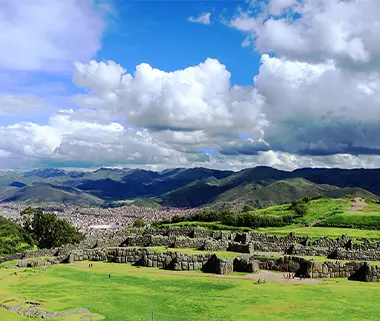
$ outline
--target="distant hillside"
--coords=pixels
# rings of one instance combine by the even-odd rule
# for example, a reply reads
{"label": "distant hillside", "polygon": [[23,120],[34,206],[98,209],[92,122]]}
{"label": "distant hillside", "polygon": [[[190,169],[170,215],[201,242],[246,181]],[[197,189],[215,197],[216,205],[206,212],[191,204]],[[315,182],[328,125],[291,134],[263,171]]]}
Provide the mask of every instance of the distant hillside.
{"label": "distant hillside", "polygon": [[286,203],[308,196],[314,196],[321,195],[327,197],[336,198],[343,197],[348,194],[365,198],[373,198],[377,200],[378,196],[359,188],[340,188],[335,186],[324,184],[316,184],[301,178],[276,181],[268,185],[263,182],[261,184],[255,183],[240,185],[221,194],[211,201],[212,203],[229,202],[242,205],[251,203],[253,205],[258,204],[262,204],[265,206]]}
{"label": "distant hillside", "polygon": [[56,169],[37,169],[25,173],[9,171],[0,173],[0,199],[11,197],[17,197],[12,194],[35,184],[46,183],[52,186],[66,186],[79,189],[86,195],[90,194],[109,203],[120,201],[150,198],[161,201],[163,206],[191,207],[223,202],[233,202],[237,204],[248,202],[271,204],[288,201],[303,195],[313,195],[317,193],[327,196],[331,195],[354,194],[359,196],[367,194],[367,191],[380,196],[380,169],[317,169],[309,168],[299,169],[291,172],[279,170],[265,166],[258,167],[245,169],[238,172],[216,170],[204,168],[181,168],[169,169],[159,172],[140,169],[121,169],[104,167],[94,171],[85,172]]}
{"label": "distant hillside", "polygon": [[61,203],[67,205],[83,204],[92,205],[99,205],[104,202],[100,199],[75,188],[64,186],[57,186],[49,184],[41,183],[12,190],[8,195],[0,200],[0,202],[20,202],[28,204],[55,203]]}

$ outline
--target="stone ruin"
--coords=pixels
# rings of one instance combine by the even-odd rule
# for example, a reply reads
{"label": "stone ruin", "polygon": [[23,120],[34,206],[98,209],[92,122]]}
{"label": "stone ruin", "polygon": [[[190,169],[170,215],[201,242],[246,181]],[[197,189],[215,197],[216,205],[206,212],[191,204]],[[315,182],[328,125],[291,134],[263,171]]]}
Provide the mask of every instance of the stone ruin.
{"label": "stone ruin", "polygon": [[[272,236],[261,233],[233,233],[221,231],[205,231],[187,227],[181,228],[153,229],[126,231],[86,238],[82,243],[54,249],[35,251],[28,251],[4,258],[0,258],[0,263],[11,260],[19,260],[19,266],[38,266],[43,263],[29,263],[26,259],[42,257],[50,257],[47,264],[66,263],[86,260],[125,263],[141,266],[178,270],[201,270],[205,272],[223,274],[235,271],[251,273],[261,269],[294,273],[313,278],[331,278],[344,277],[354,280],[375,282],[380,281],[380,268],[371,265],[364,261],[380,260],[380,242],[372,243],[367,240],[360,244],[355,244],[353,240],[344,235],[336,240],[325,237],[313,241],[307,237],[299,237],[292,233],[284,237]],[[322,263],[302,257],[305,256],[325,256],[330,259],[341,260],[352,260],[352,262],[344,263],[337,261],[326,261]],[[220,258],[211,252],[226,251],[237,252],[236,257],[228,259]],[[204,254],[189,255],[174,250],[177,248],[187,248],[203,250]],[[148,247],[166,246],[166,251],[160,252]],[[284,255],[280,258],[268,257],[265,253],[271,254],[275,253]]]}

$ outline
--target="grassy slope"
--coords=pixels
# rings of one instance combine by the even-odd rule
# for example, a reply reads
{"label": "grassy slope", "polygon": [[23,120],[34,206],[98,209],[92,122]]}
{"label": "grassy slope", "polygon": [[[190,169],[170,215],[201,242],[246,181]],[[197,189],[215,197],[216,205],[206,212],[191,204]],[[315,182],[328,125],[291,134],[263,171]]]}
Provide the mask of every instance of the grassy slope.
{"label": "grassy slope", "polygon": [[[306,216],[301,218],[297,218],[294,224],[283,227],[279,227],[259,228],[258,231],[270,234],[285,235],[295,231],[297,235],[316,237],[326,236],[331,237],[339,237],[343,234],[347,234],[353,238],[360,239],[366,238],[380,240],[380,235],[379,231],[373,230],[332,227],[318,227],[316,226],[308,227],[311,223],[320,221],[326,218],[330,219],[344,215],[349,215],[356,218],[358,215],[362,218],[366,215],[369,217],[375,216],[380,218],[380,214],[342,214],[350,207],[350,202],[336,199],[319,199],[311,201],[307,205],[308,211]],[[169,225],[174,226],[191,226],[214,230],[240,230],[238,231],[250,230],[249,228],[241,227],[231,227],[215,222],[182,222]],[[275,216],[282,215],[293,214],[293,210],[289,210],[289,204],[283,204],[250,212],[261,215],[271,215]],[[380,213],[380,204],[376,204],[372,201],[368,201],[371,210]],[[169,226],[167,223],[165,226]]]}
{"label": "grassy slope", "polygon": [[[373,201],[368,201],[370,208],[375,213],[367,214],[352,214],[345,213],[348,209],[350,205],[349,201],[342,201],[334,199],[322,199],[313,201],[308,204],[308,213],[305,217],[295,220],[300,224],[294,224],[286,227],[262,228],[258,230],[261,231],[279,235],[285,235],[293,231],[300,235],[309,235],[313,237],[325,236],[336,237],[346,234],[354,238],[361,238],[380,239],[380,233],[377,231],[365,230],[365,228],[376,229],[380,229],[380,214],[375,214],[380,212],[380,204],[377,204]],[[275,206],[257,212],[272,214],[276,213],[285,214],[286,206]],[[305,225],[321,220],[321,224],[329,223],[332,227],[305,227]],[[364,230],[345,228],[338,228],[341,226],[346,227],[351,226],[364,228]],[[366,213],[370,213],[365,208]]]}
{"label": "grassy slope", "polygon": [[[276,283],[268,283],[264,285],[253,284],[253,280],[219,278],[212,275],[206,275],[195,272],[184,274],[150,268],[138,268],[127,265],[99,263],[95,262],[93,268],[65,266],[55,266],[51,269],[19,271],[16,277],[6,270],[0,271],[0,294],[1,300],[13,299],[23,296],[31,300],[44,300],[46,309],[54,311],[85,307],[89,308],[91,312],[105,317],[104,321],[137,320],[150,320],[152,310],[155,314],[155,320],[207,321],[226,320],[242,321],[253,320],[376,320],[380,312],[380,307],[377,303],[377,294],[380,289],[380,284],[374,283],[370,284],[343,280],[332,281],[316,285],[284,285]],[[15,315],[10,320],[26,320]],[[108,278],[110,272],[112,277]]]}
{"label": "grassy slope", "polygon": [[323,184],[316,184],[301,178],[296,178],[292,179],[288,179],[272,182],[268,185],[269,182],[261,182],[264,184],[259,184],[256,182],[252,182],[235,187],[217,196],[213,201],[214,203],[223,202],[230,202],[237,201],[243,204],[250,200],[257,200],[264,204],[279,204],[292,201],[307,196],[323,195],[327,197],[338,198],[343,197],[347,194],[351,194],[355,196],[366,198],[379,198],[375,195],[360,188],[337,188],[339,187]]}
{"label": "grassy slope", "polygon": [[184,253],[189,255],[198,254],[204,254],[208,253],[215,254],[219,257],[222,258],[233,258],[237,256],[241,256],[243,254],[239,252],[225,251],[214,251],[210,252],[204,251],[188,248],[170,248],[168,249],[164,246],[158,246],[156,247],[149,247],[152,251],[160,253],[169,252],[167,251],[174,252],[179,252]]}
{"label": "grassy slope", "polygon": [[145,208],[149,208],[153,209],[158,210],[161,208],[161,205],[155,201],[151,199],[147,198],[143,198],[141,199],[137,199],[130,203],[130,205],[132,205]]}
{"label": "grassy slope", "polygon": [[277,181],[272,183],[267,186],[261,186],[255,183],[249,183],[243,188],[239,186],[228,191],[218,196],[214,201],[232,201],[240,197],[258,199],[262,201],[270,202],[273,204],[278,204],[291,201],[306,196],[313,196],[325,193],[332,190],[339,190],[339,188],[332,186],[315,184],[301,178],[294,179],[290,179]]}
{"label": "grassy slope", "polygon": [[326,219],[321,222],[320,226],[343,227],[348,227],[365,228],[380,229],[380,205],[373,200],[367,199],[365,207],[357,213],[343,213],[334,215]]}
{"label": "grassy slope", "polygon": [[7,202],[10,201],[23,202],[28,204],[51,203],[79,204],[83,204],[100,205],[103,201],[98,198],[73,187],[62,186],[58,186],[47,184],[38,184],[31,186],[27,186],[13,191],[13,193],[6,198],[1,201]]}
{"label": "grassy slope", "polygon": [[284,227],[260,228],[257,230],[260,232],[264,232],[271,235],[286,235],[292,232],[295,232],[297,236],[309,236],[313,238],[319,238],[317,237],[327,236],[333,238],[341,237],[343,233],[355,239],[362,239],[366,238],[374,240],[380,240],[380,235],[379,231],[375,230],[355,229],[346,228],[324,227],[304,227],[297,225],[292,225]]}

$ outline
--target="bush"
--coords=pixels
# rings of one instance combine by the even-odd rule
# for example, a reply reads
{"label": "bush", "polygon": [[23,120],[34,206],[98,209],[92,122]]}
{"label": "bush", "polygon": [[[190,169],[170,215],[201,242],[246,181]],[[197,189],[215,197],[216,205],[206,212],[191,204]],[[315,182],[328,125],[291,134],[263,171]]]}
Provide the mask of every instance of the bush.
{"label": "bush", "polygon": [[141,228],[145,227],[145,223],[143,219],[136,219],[133,224],[133,227],[140,228]]}
{"label": "bush", "polygon": [[35,243],[33,239],[30,234],[25,231],[21,225],[15,223],[10,220],[0,216],[0,256],[13,254],[19,252],[26,250],[32,249]]}
{"label": "bush", "polygon": [[301,203],[302,204],[298,204],[294,206],[294,210],[297,216],[304,217],[307,213],[307,209],[306,205]]}
{"label": "bush", "polygon": [[221,220],[222,224],[232,226],[238,226],[238,215],[236,214],[229,213],[225,215],[224,215]]}
{"label": "bush", "polygon": [[246,212],[253,211],[253,207],[251,205],[247,204],[246,203],[243,207],[242,212]]}

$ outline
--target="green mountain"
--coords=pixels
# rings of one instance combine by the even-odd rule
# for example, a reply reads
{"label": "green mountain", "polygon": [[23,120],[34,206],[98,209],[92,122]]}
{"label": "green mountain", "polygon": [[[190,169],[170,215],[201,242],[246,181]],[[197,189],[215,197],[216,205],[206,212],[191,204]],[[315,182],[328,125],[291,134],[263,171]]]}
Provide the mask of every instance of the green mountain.
{"label": "green mountain", "polygon": [[[55,186],[52,193],[46,186],[41,195],[31,195],[32,200],[36,198],[49,203],[49,199],[71,199],[64,197],[48,196],[55,195],[57,188],[62,194],[62,186],[70,187],[82,191],[86,197],[80,199],[78,192],[74,194],[80,202],[99,203],[99,199],[104,200],[108,204],[120,202],[129,202],[139,199],[153,199],[165,206],[194,207],[213,203],[232,202],[237,204],[248,202],[256,204],[275,204],[291,200],[298,197],[317,194],[341,196],[348,193],[358,195],[369,193],[380,195],[380,169],[316,169],[308,168],[291,171],[284,171],[264,166],[245,169],[238,172],[216,170],[204,168],[181,168],[169,169],[159,172],[140,169],[131,169],[101,168],[92,172],[70,171],[52,168],[44,169],[38,169],[24,173],[11,171],[5,172],[0,172],[0,200],[19,199],[27,201],[29,196],[28,187],[43,183]],[[94,199],[88,199],[89,194],[94,195]],[[77,202],[71,198],[72,203]]]}
{"label": "green mountain", "polygon": [[34,205],[45,203],[60,203],[66,205],[75,205],[79,204],[94,205],[100,205],[104,202],[102,200],[94,196],[72,187],[55,185],[44,183],[39,183],[34,185],[11,190],[0,200],[0,202],[19,202]]}
{"label": "green mountain", "polygon": [[286,203],[308,196],[314,196],[321,195],[325,197],[338,198],[343,197],[348,194],[360,197],[377,199],[378,196],[365,190],[358,188],[340,188],[335,186],[324,184],[316,184],[302,178],[295,178],[276,181],[268,184],[265,181],[243,184],[229,190],[219,195],[209,203],[215,203],[230,202],[237,205],[251,204],[255,206],[259,204],[265,207],[271,205]]}

